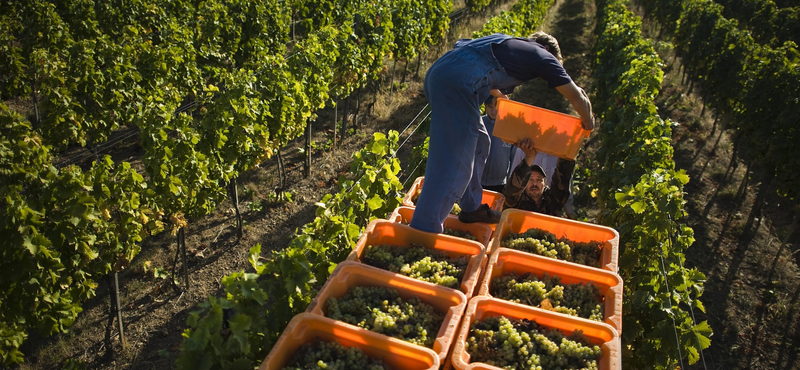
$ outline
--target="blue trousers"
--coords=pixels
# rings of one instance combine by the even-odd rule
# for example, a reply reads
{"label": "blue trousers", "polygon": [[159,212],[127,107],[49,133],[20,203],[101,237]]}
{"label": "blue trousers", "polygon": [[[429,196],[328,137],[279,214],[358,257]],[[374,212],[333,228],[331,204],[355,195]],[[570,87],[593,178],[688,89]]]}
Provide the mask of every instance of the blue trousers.
{"label": "blue trousers", "polygon": [[410,226],[423,231],[442,233],[444,221],[456,200],[460,199],[461,211],[473,211],[480,206],[482,195],[480,180],[490,147],[490,137],[481,119],[480,107],[489,96],[491,89],[503,89],[516,86],[523,82],[508,75],[493,56],[490,44],[502,42],[511,36],[496,34],[473,40],[459,41],[454,49],[448,52],[435,62],[427,72],[424,83],[424,90],[432,110],[431,117],[429,150],[424,183]]}

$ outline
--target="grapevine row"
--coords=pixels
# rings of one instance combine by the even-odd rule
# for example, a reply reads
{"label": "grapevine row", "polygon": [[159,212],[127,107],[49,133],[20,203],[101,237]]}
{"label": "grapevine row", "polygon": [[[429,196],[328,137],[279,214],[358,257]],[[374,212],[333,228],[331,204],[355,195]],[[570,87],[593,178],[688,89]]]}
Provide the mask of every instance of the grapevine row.
{"label": "grapevine row", "polygon": [[798,178],[789,171],[780,171],[779,168],[794,168],[799,164],[796,125],[800,103],[796,97],[800,95],[800,54],[795,43],[789,40],[777,48],[757,43],[750,32],[739,28],[737,21],[724,18],[722,6],[709,0],[659,1],[647,2],[645,10],[662,24],[676,24],[672,36],[677,54],[681,56],[684,68],[690,77],[701,86],[705,101],[709,102],[729,128],[736,131],[737,140],[736,147],[755,161],[765,172],[767,179],[765,189],[774,182],[780,194],[790,198],[796,198],[798,194]]}
{"label": "grapevine row", "polygon": [[109,157],[100,158],[87,172],[73,166],[60,171],[52,165],[52,155],[40,136],[36,135],[27,121],[0,103],[0,175],[0,198],[3,204],[0,219],[2,233],[0,267],[4,271],[0,294],[0,360],[4,363],[20,362],[24,359],[18,349],[25,339],[30,328],[47,335],[66,331],[81,311],[81,303],[95,294],[97,276],[110,272],[117,261],[129,261],[138,251],[142,238],[163,228],[161,209],[150,207],[144,200],[151,195],[143,178],[127,162],[116,167]]}
{"label": "grapevine row", "polygon": [[596,135],[601,144],[596,154],[600,169],[593,173],[592,184],[601,212],[598,218],[601,223],[614,226],[624,244],[620,246],[619,273],[624,279],[623,333],[622,334],[623,362],[632,368],[664,369],[673,368],[687,356],[690,364],[699,361],[702,350],[710,345],[711,327],[705,322],[695,323],[691,310],[704,310],[700,297],[705,276],[696,269],[686,269],[684,252],[694,241],[692,229],[680,221],[686,216],[683,187],[690,180],[683,170],[676,171],[670,142],[671,124],[658,116],[654,100],[660,89],[663,73],[660,67],[663,63],[655,52],[652,41],[641,37],[641,19],[626,9],[626,0],[601,0],[596,2],[598,9],[596,52],[596,88],[593,105],[601,124]]}
{"label": "grapevine row", "polygon": [[787,41],[800,42],[800,6],[795,5],[790,7],[781,7],[772,0],[715,0],[715,2],[723,6],[723,15],[727,18],[737,20],[740,27],[750,31],[756,42],[775,48]]}
{"label": "grapevine row", "polygon": [[504,33],[520,37],[526,37],[538,29],[543,21],[548,11],[554,3],[554,0],[521,0],[512,6],[510,10],[490,19],[480,30],[473,33],[473,38],[489,35],[495,33]]}

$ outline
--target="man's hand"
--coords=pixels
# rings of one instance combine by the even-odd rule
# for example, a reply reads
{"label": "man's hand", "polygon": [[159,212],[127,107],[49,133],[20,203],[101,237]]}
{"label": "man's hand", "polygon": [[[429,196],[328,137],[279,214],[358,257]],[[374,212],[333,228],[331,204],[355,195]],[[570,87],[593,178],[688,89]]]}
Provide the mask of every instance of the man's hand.
{"label": "man's hand", "polygon": [[581,121],[583,129],[592,131],[594,127],[594,119],[593,115],[589,115],[588,117],[581,117]]}
{"label": "man's hand", "polygon": [[532,165],[535,158],[537,154],[537,150],[534,147],[533,141],[528,138],[524,138],[516,142],[515,145],[522,150],[525,154],[525,160],[528,165]]}

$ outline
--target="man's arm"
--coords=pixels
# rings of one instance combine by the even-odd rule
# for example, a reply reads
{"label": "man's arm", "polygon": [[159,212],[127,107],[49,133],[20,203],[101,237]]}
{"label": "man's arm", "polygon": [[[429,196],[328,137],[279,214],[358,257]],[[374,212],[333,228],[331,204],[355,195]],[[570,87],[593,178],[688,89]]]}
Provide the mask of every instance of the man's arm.
{"label": "man's arm", "polygon": [[570,189],[571,180],[575,165],[575,161],[566,159],[558,158],[556,166],[551,183],[550,191],[548,192],[552,206],[556,209],[558,215],[562,211],[571,194]]}
{"label": "man's arm", "polygon": [[533,146],[533,143],[530,139],[526,138],[519,141],[515,144],[526,156],[514,169],[503,190],[503,194],[505,198],[505,207],[509,207],[516,208],[526,188],[530,177],[531,171],[530,167],[534,162],[537,152]]}
{"label": "man's arm", "polygon": [[556,90],[564,96],[571,104],[581,118],[583,128],[587,130],[592,130],[594,127],[594,120],[591,103],[587,95],[583,89],[577,86],[574,82],[570,82],[570,83],[556,87]]}
{"label": "man's arm", "polygon": [[511,149],[514,151],[514,157],[511,164],[511,168],[512,170],[517,167],[517,165],[523,162],[525,157],[525,154],[520,149],[515,146]]}

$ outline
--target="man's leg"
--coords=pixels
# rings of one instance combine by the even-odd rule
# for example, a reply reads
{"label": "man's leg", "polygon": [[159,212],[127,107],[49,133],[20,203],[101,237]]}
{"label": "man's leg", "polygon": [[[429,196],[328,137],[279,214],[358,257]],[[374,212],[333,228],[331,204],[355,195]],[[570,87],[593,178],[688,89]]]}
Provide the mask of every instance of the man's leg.
{"label": "man's leg", "polygon": [[462,211],[475,211],[482,203],[482,187],[480,183],[491,145],[491,139],[482,121],[478,130],[478,134],[474,158],[474,162],[470,179],[467,187],[461,198],[460,204]]}
{"label": "man's leg", "polygon": [[[454,85],[450,78],[437,78],[440,70],[429,70],[425,83],[425,92],[431,105],[431,116],[429,150],[424,182],[411,223],[412,227],[424,231],[441,233],[443,229],[442,225],[456,200],[461,197],[468,185],[473,171],[477,143],[480,132],[479,128],[483,126],[480,116],[480,112],[472,92]],[[431,68],[452,68],[446,64]]]}

